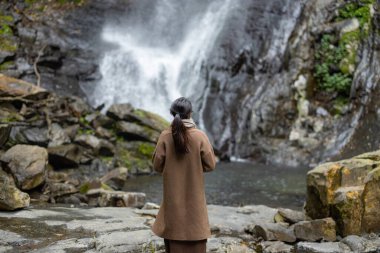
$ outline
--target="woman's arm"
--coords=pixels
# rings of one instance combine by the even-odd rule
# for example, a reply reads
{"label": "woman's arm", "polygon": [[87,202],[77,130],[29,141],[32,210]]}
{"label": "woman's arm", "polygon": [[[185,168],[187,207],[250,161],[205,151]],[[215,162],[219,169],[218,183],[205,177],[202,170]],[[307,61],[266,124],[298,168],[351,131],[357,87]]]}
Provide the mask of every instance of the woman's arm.
{"label": "woman's arm", "polygon": [[206,135],[203,136],[205,136],[205,140],[201,148],[201,155],[203,170],[205,172],[209,172],[214,170],[216,165],[216,160],[212,145],[210,143]]}
{"label": "woman's arm", "polygon": [[153,154],[152,161],[153,165],[153,169],[158,172],[161,173],[163,172],[165,164],[165,155],[166,151],[165,144],[162,139],[162,134],[161,134],[157,143],[155,150]]}

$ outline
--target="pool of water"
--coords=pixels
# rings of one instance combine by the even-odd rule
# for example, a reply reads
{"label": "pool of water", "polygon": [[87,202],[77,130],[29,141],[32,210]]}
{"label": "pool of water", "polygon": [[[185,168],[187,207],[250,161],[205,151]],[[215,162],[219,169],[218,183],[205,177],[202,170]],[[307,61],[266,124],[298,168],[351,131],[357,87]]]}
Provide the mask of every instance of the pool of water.
{"label": "pool of water", "polygon": [[[285,207],[295,209],[301,209],[305,200],[306,182],[306,177],[307,169],[303,168],[291,168],[249,163],[222,163],[217,164],[216,170],[210,173],[205,173],[205,183],[207,203],[212,204],[236,206],[255,204],[255,205],[262,204],[273,207]],[[153,176],[141,176],[128,180],[125,186],[124,190],[129,191],[138,191],[147,193],[147,201],[160,203],[162,199],[162,177],[158,175]]]}

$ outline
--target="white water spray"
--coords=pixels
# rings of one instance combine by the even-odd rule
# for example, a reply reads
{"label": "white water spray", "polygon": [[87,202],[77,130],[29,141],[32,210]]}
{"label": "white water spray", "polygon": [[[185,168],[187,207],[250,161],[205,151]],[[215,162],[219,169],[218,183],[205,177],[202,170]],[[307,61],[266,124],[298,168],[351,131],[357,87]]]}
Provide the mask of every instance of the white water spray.
{"label": "white water spray", "polygon": [[[199,101],[206,86],[201,74],[202,67],[207,59],[208,54],[214,45],[232,7],[233,0],[214,0],[207,3],[199,3],[198,9],[190,5],[181,6],[178,0],[160,0],[154,7],[154,15],[150,13],[152,20],[146,20],[146,24],[141,24],[145,17],[140,17],[139,24],[133,18],[129,19],[126,25],[122,27],[106,26],[103,32],[103,39],[118,46],[117,48],[106,53],[100,65],[102,79],[97,85],[91,97],[93,104],[98,105],[104,103],[107,107],[115,103],[131,103],[133,106],[155,112],[169,119],[168,110],[172,101],[182,95]],[[191,13],[186,16],[187,7]]]}

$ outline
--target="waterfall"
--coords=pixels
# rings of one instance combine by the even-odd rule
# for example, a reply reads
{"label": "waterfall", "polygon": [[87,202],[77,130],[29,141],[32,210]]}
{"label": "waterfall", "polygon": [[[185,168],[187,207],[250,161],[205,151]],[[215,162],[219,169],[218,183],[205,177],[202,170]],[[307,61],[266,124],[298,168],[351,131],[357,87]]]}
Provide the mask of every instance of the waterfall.
{"label": "waterfall", "polygon": [[94,105],[106,104],[106,108],[115,103],[131,103],[133,106],[155,112],[169,119],[169,109],[171,101],[181,96],[189,97],[194,101],[198,101],[202,98],[205,82],[202,78],[202,67],[205,63],[208,54],[213,47],[217,38],[232,7],[232,2],[236,5],[236,1],[230,0],[195,1],[163,0],[158,1],[138,0],[131,2],[131,11],[121,25],[106,25],[102,33],[103,40],[116,45],[115,49],[106,52],[100,64],[101,80],[95,87],[90,99]]}

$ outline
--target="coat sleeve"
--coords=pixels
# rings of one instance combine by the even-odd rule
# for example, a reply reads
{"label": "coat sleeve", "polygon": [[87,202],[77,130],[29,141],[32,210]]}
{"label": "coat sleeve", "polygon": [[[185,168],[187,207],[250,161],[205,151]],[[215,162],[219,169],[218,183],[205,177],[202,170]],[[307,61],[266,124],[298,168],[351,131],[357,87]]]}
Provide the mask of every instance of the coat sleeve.
{"label": "coat sleeve", "polygon": [[203,170],[205,172],[209,172],[214,170],[216,165],[216,159],[214,153],[213,148],[208,139],[206,135],[205,137],[205,141],[203,143],[201,150],[201,155]]}
{"label": "coat sleeve", "polygon": [[162,135],[161,134],[158,141],[154,152],[152,157],[153,169],[158,172],[161,173],[163,172],[165,164],[165,157],[166,151],[165,144],[162,139]]}

